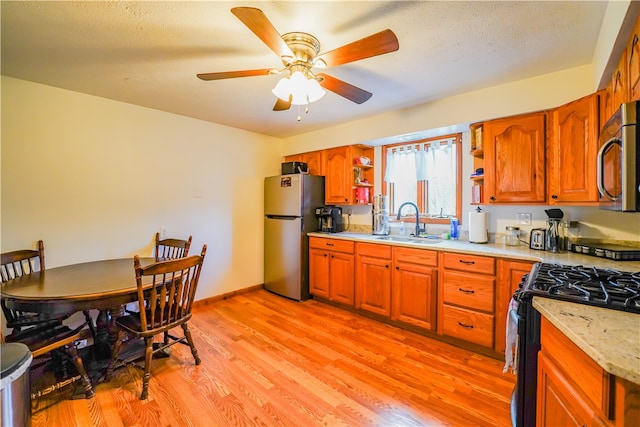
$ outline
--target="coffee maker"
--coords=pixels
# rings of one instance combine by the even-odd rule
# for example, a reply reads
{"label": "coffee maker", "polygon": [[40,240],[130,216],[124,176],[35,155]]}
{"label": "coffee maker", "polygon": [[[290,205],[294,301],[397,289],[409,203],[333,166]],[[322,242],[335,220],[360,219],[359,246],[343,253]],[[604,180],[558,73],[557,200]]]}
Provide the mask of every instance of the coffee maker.
{"label": "coffee maker", "polygon": [[323,206],[325,207],[316,208],[316,216],[319,220],[320,231],[325,232],[334,233],[343,232],[342,208],[334,206]]}

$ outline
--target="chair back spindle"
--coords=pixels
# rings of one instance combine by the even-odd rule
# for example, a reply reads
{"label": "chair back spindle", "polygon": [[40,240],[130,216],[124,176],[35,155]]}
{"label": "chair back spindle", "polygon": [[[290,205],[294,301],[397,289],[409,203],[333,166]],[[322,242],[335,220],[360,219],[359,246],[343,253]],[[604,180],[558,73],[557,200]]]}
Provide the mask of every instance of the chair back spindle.
{"label": "chair back spindle", "polygon": [[187,257],[192,239],[191,235],[186,240],[170,238],[166,239],[160,239],[160,234],[156,232],[155,241],[155,262]]}

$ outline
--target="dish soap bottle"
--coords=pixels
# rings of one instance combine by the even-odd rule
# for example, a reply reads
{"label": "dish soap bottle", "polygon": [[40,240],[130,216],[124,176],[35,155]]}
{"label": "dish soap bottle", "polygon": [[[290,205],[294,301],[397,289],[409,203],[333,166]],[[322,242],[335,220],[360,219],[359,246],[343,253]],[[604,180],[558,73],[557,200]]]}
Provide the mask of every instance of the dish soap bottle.
{"label": "dish soap bottle", "polygon": [[400,224],[399,233],[400,235],[405,236],[406,234],[406,230],[403,220]]}
{"label": "dish soap bottle", "polygon": [[459,235],[458,232],[458,219],[454,217],[453,216],[450,220],[450,238],[453,240],[458,240]]}

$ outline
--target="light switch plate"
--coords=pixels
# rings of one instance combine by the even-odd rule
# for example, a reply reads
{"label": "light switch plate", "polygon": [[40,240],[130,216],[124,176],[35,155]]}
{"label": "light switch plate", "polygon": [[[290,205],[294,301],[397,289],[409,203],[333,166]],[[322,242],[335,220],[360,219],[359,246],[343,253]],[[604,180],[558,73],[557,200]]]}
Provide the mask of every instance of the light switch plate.
{"label": "light switch plate", "polygon": [[523,225],[530,225],[531,223],[532,217],[531,213],[519,213],[518,212],[517,217],[518,224]]}

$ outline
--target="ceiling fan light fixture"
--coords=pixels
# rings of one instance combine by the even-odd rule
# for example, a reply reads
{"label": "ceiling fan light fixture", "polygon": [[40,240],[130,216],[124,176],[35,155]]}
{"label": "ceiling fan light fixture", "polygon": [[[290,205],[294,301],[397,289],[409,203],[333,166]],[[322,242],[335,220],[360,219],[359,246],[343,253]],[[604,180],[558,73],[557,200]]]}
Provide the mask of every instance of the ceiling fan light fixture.
{"label": "ceiling fan light fixture", "polygon": [[291,86],[290,81],[288,77],[284,77],[279,80],[276,86],[272,89],[272,93],[277,97],[282,100],[288,102],[291,94]]}
{"label": "ceiling fan light fixture", "polygon": [[273,94],[284,101],[291,99],[291,104],[296,105],[305,105],[318,100],[324,96],[326,92],[322,88],[316,79],[310,78],[301,71],[294,71],[289,78],[283,77],[272,90]]}
{"label": "ceiling fan light fixture", "polygon": [[307,79],[307,90],[308,98],[309,102],[314,102],[318,100],[324,96],[326,92],[322,88],[317,80],[313,79]]}

